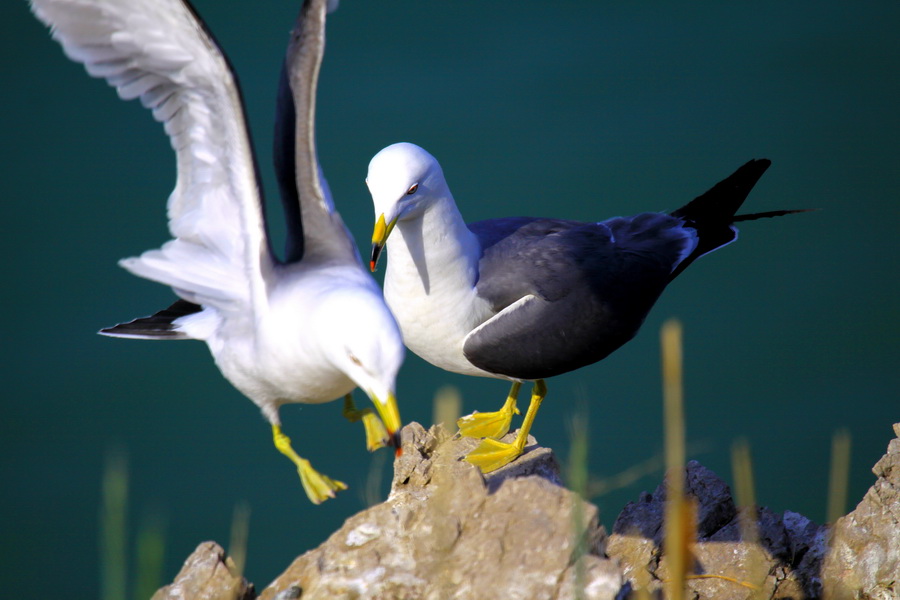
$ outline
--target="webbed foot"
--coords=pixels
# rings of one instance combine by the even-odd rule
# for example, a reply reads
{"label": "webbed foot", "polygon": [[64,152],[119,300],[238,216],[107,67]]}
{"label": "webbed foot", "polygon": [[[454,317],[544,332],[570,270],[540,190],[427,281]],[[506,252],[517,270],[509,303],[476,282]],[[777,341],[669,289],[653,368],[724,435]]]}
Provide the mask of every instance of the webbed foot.
{"label": "webbed foot", "polygon": [[466,437],[489,438],[498,439],[503,437],[509,430],[513,416],[521,413],[516,407],[517,397],[521,382],[514,382],[504,405],[498,412],[477,412],[460,418],[457,422],[460,435]]}
{"label": "webbed foot", "polygon": [[383,447],[387,446],[390,441],[390,436],[383,422],[372,408],[357,409],[353,401],[351,394],[346,394],[343,411],[343,416],[352,422],[362,421],[365,430],[367,450],[371,452]]}
{"label": "webbed foot", "polygon": [[[512,443],[501,442],[495,439],[487,438],[465,457],[466,461],[479,467],[484,474],[500,468],[513,461],[523,453],[530,430],[537,412],[546,394],[547,389],[544,381],[539,379],[534,382],[531,400],[522,425],[515,439]],[[511,398],[519,391],[516,383],[510,393]]]}
{"label": "webbed foot", "polygon": [[334,498],[335,492],[347,489],[346,484],[328,477],[314,470],[309,461],[299,456],[292,448],[290,438],[281,431],[280,426],[272,425],[274,444],[279,451],[290,459],[297,467],[303,487],[310,501],[314,504],[319,504],[329,498]]}
{"label": "webbed foot", "polygon": [[498,469],[513,461],[522,454],[524,447],[519,447],[518,440],[512,443],[501,442],[490,438],[486,438],[472,451],[465,458],[466,461],[478,467],[484,473],[488,473]]}
{"label": "webbed foot", "polygon": [[335,480],[316,471],[306,459],[301,459],[298,465],[298,472],[300,476],[302,485],[310,500],[314,504],[319,504],[328,499],[334,497],[336,492],[347,489],[347,485],[340,481]]}

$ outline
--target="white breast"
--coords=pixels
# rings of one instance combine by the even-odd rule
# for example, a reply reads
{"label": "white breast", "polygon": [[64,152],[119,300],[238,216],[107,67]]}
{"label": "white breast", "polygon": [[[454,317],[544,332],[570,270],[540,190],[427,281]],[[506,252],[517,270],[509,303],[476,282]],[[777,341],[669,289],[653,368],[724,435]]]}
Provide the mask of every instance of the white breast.
{"label": "white breast", "polygon": [[388,241],[388,263],[384,286],[385,299],[397,320],[407,347],[425,360],[445,370],[470,375],[496,377],[468,363],[463,353],[463,339],[474,329],[494,314],[488,303],[476,295],[474,285],[477,280],[477,263],[480,256],[480,247],[474,235],[465,227],[451,199],[448,203],[437,203],[428,209],[422,217],[411,222],[400,221]]}

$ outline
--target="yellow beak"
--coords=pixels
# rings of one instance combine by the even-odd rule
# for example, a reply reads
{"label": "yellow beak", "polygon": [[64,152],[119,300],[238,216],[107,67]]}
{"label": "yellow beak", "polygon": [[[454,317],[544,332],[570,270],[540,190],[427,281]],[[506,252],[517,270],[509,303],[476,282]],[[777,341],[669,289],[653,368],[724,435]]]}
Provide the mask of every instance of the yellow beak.
{"label": "yellow beak", "polygon": [[395,396],[392,392],[384,403],[376,398],[374,403],[379,414],[389,434],[393,435],[397,431],[402,427],[402,425]]}
{"label": "yellow beak", "polygon": [[391,222],[386,224],[384,214],[381,214],[375,224],[372,239],[372,248],[370,262],[370,269],[373,273],[376,269],[378,259],[385,244],[397,221],[397,216]]}
{"label": "yellow beak", "polygon": [[395,446],[395,455],[400,457],[401,451],[401,447],[398,433],[402,426],[396,399],[393,393],[390,392],[384,404],[377,398],[373,398],[376,409],[389,435],[391,445]]}

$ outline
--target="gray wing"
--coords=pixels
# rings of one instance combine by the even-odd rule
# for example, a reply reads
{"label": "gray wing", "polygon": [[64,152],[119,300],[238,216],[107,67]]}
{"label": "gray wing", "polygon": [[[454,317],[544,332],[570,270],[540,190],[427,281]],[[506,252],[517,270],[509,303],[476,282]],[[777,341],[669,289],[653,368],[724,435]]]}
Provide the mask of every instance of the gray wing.
{"label": "gray wing", "polygon": [[[319,165],[315,137],[315,114],[318,77],[325,46],[326,13],[337,5],[326,0],[306,0],[302,6],[293,30],[285,61],[284,73],[288,83],[282,82],[279,104],[279,131],[276,135],[276,162],[288,226],[287,262],[293,262],[303,258],[362,263],[357,249],[339,214],[335,209],[329,188]],[[285,135],[292,128],[294,132],[293,146]],[[295,195],[290,191],[291,167],[295,186]],[[283,97],[290,90],[291,99]],[[299,214],[295,207],[299,201]],[[293,155],[292,166],[290,159],[291,151]]]}
{"label": "gray wing", "polygon": [[519,218],[491,220],[469,225],[483,243],[476,293],[490,302],[498,314],[471,332],[464,341],[464,354],[476,367],[524,380],[554,376],[599,361],[633,337],[668,282],[671,272],[696,246],[696,234],[677,218],[655,212],[632,217],[611,219],[598,224],[558,220]]}

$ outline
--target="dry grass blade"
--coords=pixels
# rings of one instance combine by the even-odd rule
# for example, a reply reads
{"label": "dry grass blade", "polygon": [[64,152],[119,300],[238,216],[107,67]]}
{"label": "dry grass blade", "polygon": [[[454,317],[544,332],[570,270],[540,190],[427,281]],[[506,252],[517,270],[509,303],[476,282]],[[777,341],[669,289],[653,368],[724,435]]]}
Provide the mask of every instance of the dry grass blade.
{"label": "dry grass blade", "polygon": [[101,532],[100,546],[101,562],[101,599],[106,600],[121,600],[127,597],[127,561],[126,544],[127,534],[128,474],[127,459],[124,452],[118,449],[108,450],[102,483]]}
{"label": "dry grass blade", "polygon": [[750,543],[758,542],[757,517],[752,462],[749,444],[746,439],[740,438],[733,442],[731,456],[736,504],[741,508],[740,517],[741,535],[743,540]]}
{"label": "dry grass blade", "polygon": [[136,549],[136,565],[133,598],[137,600],[145,600],[153,595],[155,591],[163,585],[163,576],[165,553],[165,520],[157,511],[143,518],[137,534]]}
{"label": "dry grass blade", "polygon": [[672,600],[681,600],[684,596],[686,574],[690,561],[688,547],[693,540],[686,539],[688,532],[687,514],[684,495],[685,433],[683,406],[682,360],[682,327],[678,320],[670,319],[664,323],[661,332],[665,433],[665,442],[667,481],[667,495],[664,549],[669,569],[666,597]]}
{"label": "dry grass blade", "polygon": [[362,488],[362,501],[364,506],[370,507],[380,503],[384,500],[384,496],[382,492],[382,487],[384,476],[385,467],[389,454],[381,451],[372,455],[367,474],[365,484]]}
{"label": "dry grass blade", "polygon": [[246,563],[247,551],[249,532],[249,522],[251,511],[249,504],[246,501],[236,504],[233,513],[229,546],[228,551],[228,555],[233,562],[236,573],[239,577],[243,576]]}
{"label": "dry grass blade", "polygon": [[434,398],[433,413],[433,424],[444,424],[448,429],[452,431],[461,414],[461,410],[462,400],[458,388],[451,386],[444,386],[437,390]]}
{"label": "dry grass blade", "polygon": [[827,508],[827,522],[833,524],[846,513],[846,508],[850,466],[851,446],[851,437],[849,431],[845,429],[840,429],[834,433],[832,440],[831,463],[829,482],[829,490]]}

